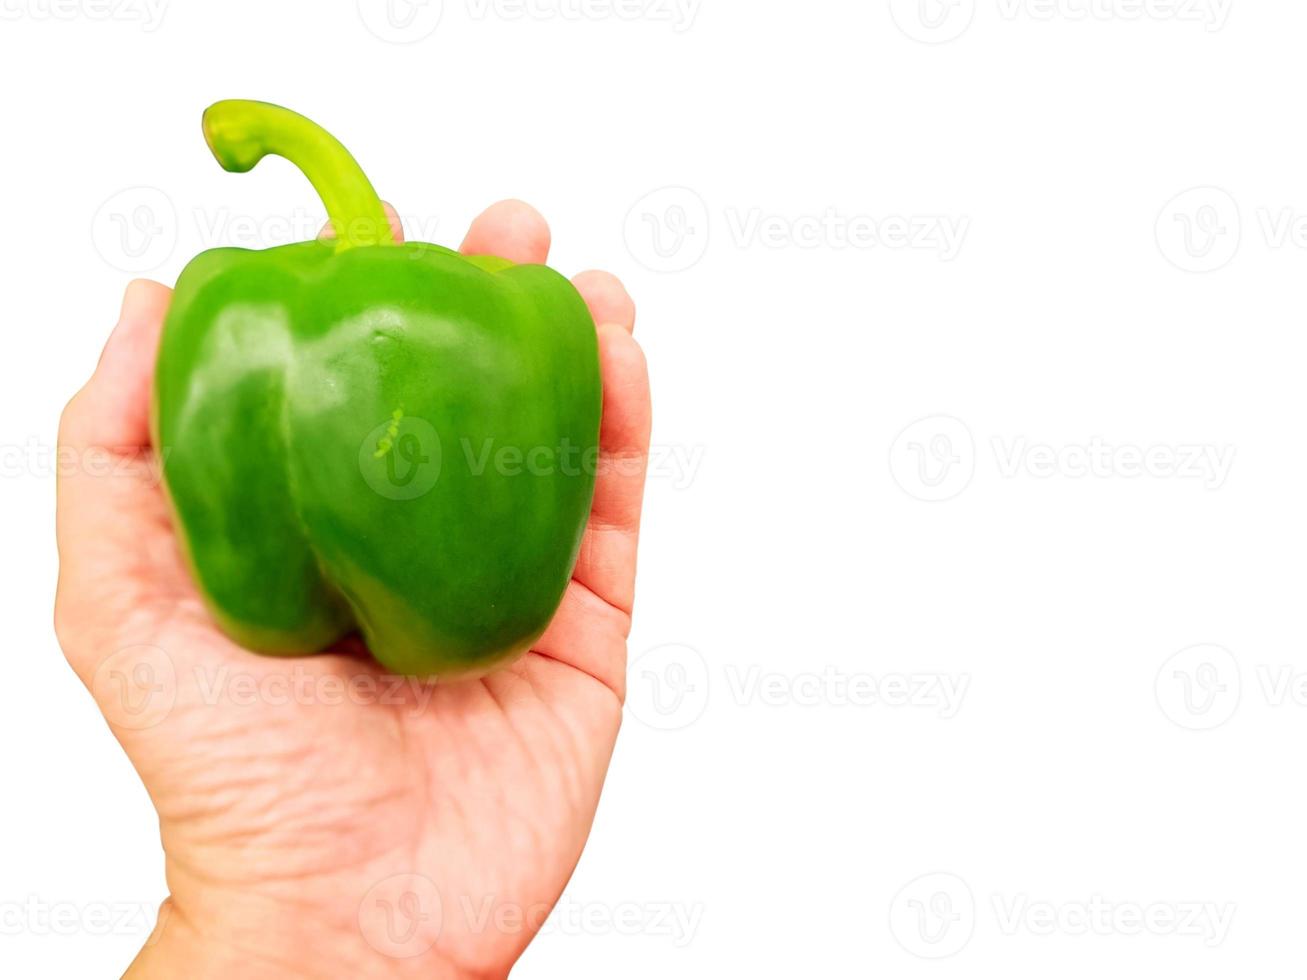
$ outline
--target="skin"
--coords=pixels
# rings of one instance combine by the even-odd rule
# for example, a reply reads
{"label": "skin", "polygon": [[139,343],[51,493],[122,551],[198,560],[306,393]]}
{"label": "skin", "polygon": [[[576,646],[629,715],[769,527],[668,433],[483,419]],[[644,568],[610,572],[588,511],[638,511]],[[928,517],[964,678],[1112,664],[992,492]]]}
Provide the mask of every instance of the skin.
{"label": "skin", "polygon": [[[60,424],[61,474],[58,490],[59,582],[54,621],[61,645],[141,777],[157,809],[170,893],[153,934],[127,972],[128,977],[504,977],[530,941],[572,874],[588,835],[620,723],[650,420],[649,388],[644,356],[632,336],[634,306],[619,281],[604,272],[583,272],[573,280],[598,326],[604,395],[597,491],[577,566],[555,619],[529,654],[480,680],[438,684],[392,678],[357,648],[292,659],[258,657],[227,640],[210,621],[179,554],[148,442],[149,391],[159,334],[171,291],[143,279],[129,285],[120,318],[92,378],[69,402]],[[543,218],[524,203],[495,204],[472,224],[461,251],[545,263],[550,235]]]}

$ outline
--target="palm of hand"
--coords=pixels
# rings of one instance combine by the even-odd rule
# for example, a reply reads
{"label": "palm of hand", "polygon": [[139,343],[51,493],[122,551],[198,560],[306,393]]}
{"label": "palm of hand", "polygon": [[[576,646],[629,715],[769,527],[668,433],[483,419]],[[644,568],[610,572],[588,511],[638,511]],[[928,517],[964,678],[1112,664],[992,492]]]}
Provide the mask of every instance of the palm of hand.
{"label": "palm of hand", "polygon": [[[354,650],[292,660],[258,657],[234,645],[213,626],[182,563],[146,447],[147,396],[154,346],[169,293],[163,286],[135,284],[99,369],[65,414],[60,445],[119,461],[89,476],[85,465],[60,482],[61,577],[56,623],[70,661],[94,693],[158,808],[171,897],[155,936],[182,929],[213,949],[226,946],[285,970],[430,975],[435,962],[452,974],[502,975],[524,948],[561,892],[585,843],[619,724],[648,418],[648,393],[642,357],[629,333],[634,311],[616,279],[586,273],[575,280],[600,327],[605,396],[599,486],[580,561],[557,617],[532,653],[480,680],[435,685],[391,676]],[[538,215],[519,204],[494,207],[475,223],[463,248],[524,261],[544,262],[549,235]]]}

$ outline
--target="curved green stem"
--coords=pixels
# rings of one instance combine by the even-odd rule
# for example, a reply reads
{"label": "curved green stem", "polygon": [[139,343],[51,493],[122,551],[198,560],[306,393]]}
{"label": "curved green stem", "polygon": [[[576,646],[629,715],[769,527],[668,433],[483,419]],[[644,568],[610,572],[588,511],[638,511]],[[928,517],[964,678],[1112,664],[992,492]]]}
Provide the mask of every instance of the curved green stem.
{"label": "curved green stem", "polygon": [[335,232],[337,252],[358,246],[394,244],[389,222],[378,195],[359,165],[339,141],[306,117],[277,105],[249,100],[223,100],[209,107],[202,116],[205,138],[216,159],[228,172],[247,172],[268,153],[286,158],[304,173],[322,199]]}

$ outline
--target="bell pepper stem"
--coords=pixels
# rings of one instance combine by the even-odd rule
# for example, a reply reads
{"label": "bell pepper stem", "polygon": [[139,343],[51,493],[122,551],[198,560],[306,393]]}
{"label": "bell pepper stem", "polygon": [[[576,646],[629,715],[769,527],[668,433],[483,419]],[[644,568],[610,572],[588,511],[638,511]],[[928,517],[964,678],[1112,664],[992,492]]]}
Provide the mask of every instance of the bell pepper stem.
{"label": "bell pepper stem", "polygon": [[241,173],[251,170],[268,153],[286,158],[302,171],[322,199],[335,232],[337,253],[356,246],[394,245],[390,224],[377,192],[355,160],[340,142],[306,117],[277,105],[249,100],[223,100],[209,107],[203,115],[203,128],[209,148],[225,171]]}

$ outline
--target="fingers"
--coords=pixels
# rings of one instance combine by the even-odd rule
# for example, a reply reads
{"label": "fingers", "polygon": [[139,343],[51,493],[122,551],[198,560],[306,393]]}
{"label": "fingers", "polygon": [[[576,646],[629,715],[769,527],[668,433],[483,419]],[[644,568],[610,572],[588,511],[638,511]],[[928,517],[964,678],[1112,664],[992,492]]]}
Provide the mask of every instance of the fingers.
{"label": "fingers", "polygon": [[619,279],[606,272],[590,270],[572,279],[597,324],[603,391],[600,456],[592,513],[573,578],[629,616],[633,603],[637,544],[650,434],[651,412],[649,384],[644,354],[632,336],[635,317],[635,305]]}
{"label": "fingers", "polygon": [[393,239],[397,243],[404,243],[404,234],[401,220],[396,210],[390,203],[383,201],[382,203],[385,214],[389,223]]}
{"label": "fingers", "polygon": [[[387,202],[383,201],[382,206],[388,220],[393,240],[397,243],[404,243],[404,236],[401,219],[393,206]],[[336,238],[336,233],[332,224],[329,220],[319,232],[317,238],[330,240]]]}
{"label": "fingers", "polygon": [[99,447],[125,451],[146,446],[149,441],[150,388],[160,333],[171,295],[170,288],[149,280],[134,280],[127,288],[118,323],[111,334],[92,377],[65,408],[60,427],[60,443],[79,449]]}
{"label": "fingers", "polygon": [[[629,614],[633,596],[636,544],[647,460],[651,414],[648,377],[643,353],[631,336],[635,315],[634,303],[620,281],[609,273],[593,270],[579,274],[573,281],[597,325],[603,386],[603,412],[600,461],[592,515],[574,577],[606,601]],[[520,263],[544,263],[550,246],[549,228],[539,213],[523,202],[511,200],[492,205],[473,222],[461,250],[468,254],[492,254]]]}
{"label": "fingers", "polygon": [[637,545],[651,427],[650,391],[645,356],[626,326],[608,323],[598,328],[603,397],[599,463],[592,511],[573,578],[628,615],[633,605]]}
{"label": "fingers", "polygon": [[465,255],[494,255],[519,264],[542,264],[547,260],[551,239],[549,228],[543,217],[531,206],[519,200],[505,200],[492,205],[474,220],[460,248]]}
{"label": "fingers", "polygon": [[[572,282],[586,303],[597,328],[603,388],[600,456],[593,507],[573,578],[559,611],[536,651],[582,668],[605,682],[621,696],[624,683],[622,654],[633,602],[637,544],[651,424],[649,384],[644,356],[633,336],[635,305],[617,277],[594,269],[577,275]],[[491,206],[472,223],[461,249],[465,254],[492,254],[520,264],[546,262],[550,245],[550,231],[541,215],[523,202],[509,200]]]}
{"label": "fingers", "polygon": [[579,274],[571,281],[585,301],[596,325],[615,324],[623,327],[629,332],[633,330],[635,319],[635,307],[631,298],[618,278],[610,273],[597,270],[590,270]]}
{"label": "fingers", "polygon": [[546,631],[533,647],[535,652],[573,666],[596,678],[612,689],[620,700],[625,696],[625,643],[630,627],[630,616],[575,580],[569,584],[559,608]]}
{"label": "fingers", "polygon": [[171,540],[157,531],[166,519],[162,500],[156,490],[157,472],[149,445],[149,402],[155,355],[171,291],[158,283],[138,279],[128,286],[119,321],[109,339],[93,376],[69,403],[60,421],[56,519],[60,569],[56,606],[56,629],[69,657],[85,678],[89,669],[86,657],[102,650],[83,642],[88,636],[104,634],[130,613],[129,603],[140,592],[136,569],[161,551],[151,543]]}

